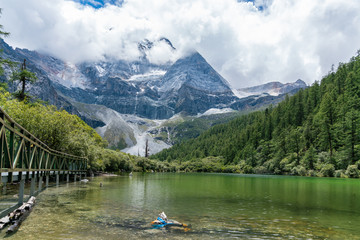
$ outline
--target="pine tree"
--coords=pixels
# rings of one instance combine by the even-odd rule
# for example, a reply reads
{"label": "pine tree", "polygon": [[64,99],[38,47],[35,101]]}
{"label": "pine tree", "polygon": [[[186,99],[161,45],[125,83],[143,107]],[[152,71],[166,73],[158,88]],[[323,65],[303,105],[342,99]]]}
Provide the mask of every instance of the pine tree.
{"label": "pine tree", "polygon": [[321,102],[319,112],[317,117],[317,121],[318,119],[320,125],[321,133],[322,138],[320,143],[323,147],[328,149],[330,153],[330,156],[332,156],[333,152],[334,136],[333,131],[333,127],[335,120],[335,110],[334,103],[332,95],[332,91],[330,91],[325,93]]}
{"label": "pine tree", "polygon": [[20,91],[15,93],[16,98],[17,98],[21,101],[22,101],[26,98],[25,89],[27,82],[34,83],[36,80],[37,79],[35,74],[31,72],[26,69],[26,62],[25,58],[22,64],[21,63],[20,71],[14,71],[10,80],[10,81],[14,82],[15,81],[19,81],[21,84],[21,89]]}

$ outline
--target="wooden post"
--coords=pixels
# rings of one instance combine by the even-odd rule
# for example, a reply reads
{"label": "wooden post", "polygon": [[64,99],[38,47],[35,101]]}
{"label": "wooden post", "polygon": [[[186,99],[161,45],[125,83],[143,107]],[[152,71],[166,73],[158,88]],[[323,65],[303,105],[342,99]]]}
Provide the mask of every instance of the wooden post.
{"label": "wooden post", "polygon": [[[12,131],[10,131],[10,141],[9,141],[10,161],[14,161],[14,132]],[[11,172],[9,172],[8,178],[8,182],[12,183],[13,181],[13,173]],[[11,123],[11,127],[14,128],[15,128],[15,124],[13,123]],[[10,164],[9,166],[6,167],[11,168]],[[15,168],[14,165],[13,168]],[[7,161],[6,162],[7,164]]]}
{"label": "wooden post", "polygon": [[31,180],[30,195],[30,196],[34,196],[35,190],[36,178],[34,177],[32,177]]}
{"label": "wooden post", "polygon": [[26,173],[26,181],[28,182],[30,178],[30,172],[28,170]]}
{"label": "wooden post", "polygon": [[75,173],[74,176],[74,182],[76,182],[77,175]]}
{"label": "wooden post", "polygon": [[13,183],[13,172],[8,172],[8,182]]}
{"label": "wooden post", "polygon": [[67,182],[69,182],[69,173],[67,173]]}
{"label": "wooden post", "polygon": [[46,177],[46,188],[48,188],[49,184],[49,175],[47,172]]}
{"label": "wooden post", "polygon": [[18,181],[19,181],[23,179],[23,176],[22,171],[19,171],[18,174]]}
{"label": "wooden post", "polygon": [[42,184],[43,178],[42,176],[39,176],[39,183],[38,188],[38,192],[41,192],[42,188]]}
{"label": "wooden post", "polygon": [[18,199],[18,203],[21,204],[23,203],[24,191],[25,179],[21,179],[20,182],[19,192]]}
{"label": "wooden post", "polygon": [[3,182],[2,185],[3,183],[2,188],[2,194],[5,195],[6,195],[7,189],[6,187],[7,183],[8,182]]}
{"label": "wooden post", "polygon": [[60,185],[59,184],[59,175],[60,174],[56,173],[56,186]]}

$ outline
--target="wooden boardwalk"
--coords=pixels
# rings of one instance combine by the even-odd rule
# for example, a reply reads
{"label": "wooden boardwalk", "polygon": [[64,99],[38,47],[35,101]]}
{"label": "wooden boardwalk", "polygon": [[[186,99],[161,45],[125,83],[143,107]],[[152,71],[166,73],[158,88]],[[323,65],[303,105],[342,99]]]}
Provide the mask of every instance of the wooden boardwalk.
{"label": "wooden boardwalk", "polygon": [[[68,182],[71,175],[75,180],[83,175],[86,175],[87,167],[87,158],[72,155],[51,149],[46,145],[17,123],[6,114],[2,108],[0,108],[0,165],[1,183],[5,188],[7,183],[19,182],[19,191],[17,204],[15,204],[9,208],[0,212],[0,218],[20,205],[25,201],[24,196],[24,189],[25,181],[31,181],[31,188],[29,198],[37,194],[44,187],[48,186],[50,177],[54,179],[58,185],[60,177]],[[45,186],[41,185],[45,176]],[[38,188],[36,188],[36,183],[38,183]]]}

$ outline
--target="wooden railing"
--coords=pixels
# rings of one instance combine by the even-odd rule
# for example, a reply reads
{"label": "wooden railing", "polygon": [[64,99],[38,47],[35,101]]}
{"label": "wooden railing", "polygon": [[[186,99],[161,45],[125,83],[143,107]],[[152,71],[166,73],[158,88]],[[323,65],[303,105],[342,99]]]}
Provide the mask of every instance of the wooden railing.
{"label": "wooden railing", "polygon": [[72,155],[51,149],[45,144],[17,123],[0,108],[0,172],[9,172],[9,175],[12,175],[12,172],[19,172],[21,176],[23,171],[30,172],[39,171],[44,172],[55,171],[80,172],[85,172],[87,169],[87,158]]}

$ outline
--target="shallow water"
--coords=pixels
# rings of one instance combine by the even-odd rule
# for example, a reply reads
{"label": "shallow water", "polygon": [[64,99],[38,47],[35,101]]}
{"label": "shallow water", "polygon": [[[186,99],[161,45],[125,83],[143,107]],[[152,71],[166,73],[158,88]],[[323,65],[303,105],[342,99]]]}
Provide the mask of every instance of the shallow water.
{"label": "shallow water", "polygon": [[[131,176],[103,177],[92,178],[87,184],[79,183],[71,183],[49,188],[42,192],[38,197],[36,206],[31,214],[16,233],[8,239],[136,239],[140,238],[163,239],[204,239],[215,238],[270,239],[360,239],[360,179],[340,179],[227,174],[179,174],[159,173],[139,174]],[[150,224],[162,210],[169,216],[167,217],[190,225],[190,230],[186,232],[183,228],[153,229]],[[104,187],[99,187],[101,181]]]}

